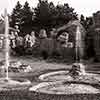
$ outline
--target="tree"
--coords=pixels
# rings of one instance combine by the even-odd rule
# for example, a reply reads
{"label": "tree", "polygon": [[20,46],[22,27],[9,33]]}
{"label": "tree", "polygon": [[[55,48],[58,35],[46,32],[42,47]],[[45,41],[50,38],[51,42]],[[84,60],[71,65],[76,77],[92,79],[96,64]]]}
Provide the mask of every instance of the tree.
{"label": "tree", "polygon": [[80,23],[82,24],[86,31],[87,30],[88,31],[93,24],[93,20],[92,17],[87,17],[85,18],[82,14],[80,18]]}
{"label": "tree", "polygon": [[69,21],[78,19],[77,16],[77,14],[75,13],[73,8],[71,7],[69,7],[69,5],[67,3],[63,5],[57,5],[56,8],[56,22],[58,25],[61,24],[67,24]]}
{"label": "tree", "polygon": [[94,42],[93,44],[94,40],[93,37],[94,35],[92,34],[95,34],[93,23],[92,17],[86,17],[85,19],[83,15],[81,15],[80,20],[81,25],[82,24],[86,31],[85,41],[85,45],[86,57],[90,58],[91,57],[95,56],[94,48],[94,44],[93,46]]}
{"label": "tree", "polygon": [[75,13],[73,8],[69,7],[69,5],[67,4],[54,6],[53,2],[48,3],[48,1],[42,1],[40,0],[39,4],[38,5],[34,10],[35,14],[35,24],[36,22],[38,27],[40,24],[40,28],[43,27],[41,28],[45,28],[49,30],[50,28],[59,26],[67,23],[71,20],[79,19],[77,18],[77,14]]}
{"label": "tree", "polygon": [[84,15],[81,15],[80,18],[80,22],[83,26],[85,29],[86,25],[86,21]]}
{"label": "tree", "polygon": [[15,26],[17,23],[20,27],[21,19],[22,16],[21,15],[22,10],[21,12],[22,8],[22,6],[19,1],[18,1],[15,7],[12,12],[11,17],[10,25],[11,27],[15,27]]}
{"label": "tree", "polygon": [[50,26],[50,20],[51,18],[49,5],[48,1],[42,1],[40,0],[39,5],[38,3],[37,8],[34,9],[35,15],[35,23],[37,23],[37,26],[40,25],[40,28],[44,28]]}
{"label": "tree", "polygon": [[28,2],[25,2],[25,3],[22,9],[22,13],[20,14],[22,14],[21,23],[21,33],[24,33],[21,35],[26,35],[26,34],[31,32],[32,30],[32,17],[33,13],[30,7]]}
{"label": "tree", "polygon": [[86,17],[86,30],[89,30],[92,25],[93,27],[93,18],[91,17]]}

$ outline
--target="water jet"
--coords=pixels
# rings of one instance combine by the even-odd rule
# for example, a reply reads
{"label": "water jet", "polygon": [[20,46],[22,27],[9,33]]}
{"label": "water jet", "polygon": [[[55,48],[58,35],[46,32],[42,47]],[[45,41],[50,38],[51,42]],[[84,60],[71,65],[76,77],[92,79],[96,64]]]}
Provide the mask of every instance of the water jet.
{"label": "water jet", "polygon": [[7,10],[5,9],[4,23],[5,27],[5,32],[4,37],[5,41],[4,39],[5,43],[5,51],[4,49],[5,56],[5,60],[4,67],[0,68],[3,70],[5,67],[5,71],[3,71],[3,74],[6,74],[6,77],[4,77],[0,78],[0,91],[8,90],[7,91],[14,89],[22,89],[22,87],[28,87],[32,84],[31,83],[29,80],[20,78],[10,78],[9,75],[9,64],[10,66],[9,59],[9,48],[10,50],[9,43],[10,43],[9,40],[10,42],[9,37],[9,23],[8,19]]}

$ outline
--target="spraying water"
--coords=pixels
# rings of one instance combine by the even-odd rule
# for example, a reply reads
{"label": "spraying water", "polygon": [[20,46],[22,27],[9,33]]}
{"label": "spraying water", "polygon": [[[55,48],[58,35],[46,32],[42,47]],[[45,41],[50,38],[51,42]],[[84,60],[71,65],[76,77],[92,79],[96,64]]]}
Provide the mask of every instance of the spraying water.
{"label": "spraying water", "polygon": [[8,74],[9,60],[9,34],[8,36],[9,32],[9,25],[7,13],[7,10],[5,8],[5,20],[4,18],[5,26],[5,59],[6,73],[6,77],[7,81],[9,78]]}
{"label": "spraying water", "polygon": [[82,34],[80,28],[80,26],[77,26],[76,32],[75,43],[75,52],[76,56],[75,54],[76,59],[76,63],[73,64],[77,66],[79,65],[80,67],[80,71],[83,73],[81,74],[85,74],[85,67],[81,61],[83,54],[83,45],[82,41],[83,43],[82,38]]}
{"label": "spraying water", "polygon": [[79,52],[80,54],[81,42],[81,35],[80,28],[81,27],[77,26],[76,33],[76,40],[75,49],[76,57],[76,61],[80,62],[80,55]]}

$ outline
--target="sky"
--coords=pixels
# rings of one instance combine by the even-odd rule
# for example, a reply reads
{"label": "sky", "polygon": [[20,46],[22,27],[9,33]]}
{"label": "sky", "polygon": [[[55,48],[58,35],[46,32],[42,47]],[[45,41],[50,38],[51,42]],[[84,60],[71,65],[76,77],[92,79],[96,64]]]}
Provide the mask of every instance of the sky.
{"label": "sky", "polygon": [[[48,0],[49,2],[52,1],[55,5],[59,3],[59,4],[68,3],[70,7],[74,8],[76,10],[74,11],[78,13],[77,14],[81,15],[82,13],[83,15],[89,17],[87,16],[92,16],[92,13],[94,13],[98,11],[99,9],[100,11],[100,0]],[[17,1],[20,1],[21,5],[22,3],[23,5],[26,0],[0,0],[0,14],[4,12],[4,8],[7,8],[9,14],[10,13],[11,13],[12,10],[15,6]],[[31,8],[32,7],[36,7],[36,6],[38,2],[38,0],[27,0],[29,3]]]}

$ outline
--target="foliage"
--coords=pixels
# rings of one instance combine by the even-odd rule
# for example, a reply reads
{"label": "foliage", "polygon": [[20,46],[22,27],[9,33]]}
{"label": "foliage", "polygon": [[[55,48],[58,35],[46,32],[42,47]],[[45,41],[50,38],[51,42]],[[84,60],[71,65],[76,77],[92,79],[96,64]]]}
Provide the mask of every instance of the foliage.
{"label": "foliage", "polygon": [[84,15],[81,15],[80,20],[81,25],[82,24],[86,31],[87,30],[88,31],[93,24],[93,20],[92,17],[86,17],[85,19]]}
{"label": "foliage", "polygon": [[34,18],[35,22],[36,23],[38,24],[36,25],[41,27],[39,28],[43,28],[50,25],[51,16],[50,12],[49,3],[46,1],[43,1],[39,2],[40,3],[36,6],[38,7],[34,9],[35,15],[35,20]]}
{"label": "foliage", "polygon": [[82,15],[81,14],[80,20],[81,24],[82,24],[86,31],[85,42],[85,49],[86,55],[84,55],[88,58],[93,57],[95,56],[94,45],[94,38],[93,40],[95,32],[94,30],[93,23],[93,18],[91,17],[86,17],[86,18]]}
{"label": "foliage", "polygon": [[86,25],[86,21],[84,15],[81,15],[80,18],[80,22],[83,26],[85,29]]}
{"label": "foliage", "polygon": [[24,2],[26,3],[22,6],[19,1],[17,3],[11,15],[11,19],[10,26],[15,27],[16,23],[18,25],[21,33],[19,34],[23,36],[26,35],[26,34],[31,32],[34,27],[38,28],[36,29],[38,30],[42,28],[47,29],[45,30],[49,30],[54,27],[59,27],[59,26],[67,23],[71,20],[77,19],[77,15],[74,11],[74,9],[67,4],[62,5],[58,5],[56,6],[52,3],[54,2],[48,2],[47,0],[41,1],[43,0],[39,0],[39,2],[36,8],[32,9],[35,11],[31,11],[33,10],[31,9],[28,2]]}
{"label": "foliage", "polygon": [[16,23],[19,25],[20,25],[21,21],[22,14],[21,16],[21,14],[22,6],[19,1],[18,1],[15,7],[12,12],[11,17],[10,25],[11,27],[15,27]]}
{"label": "foliage", "polygon": [[61,25],[66,24],[69,22],[69,21],[77,19],[77,14],[75,13],[73,8],[71,6],[70,8],[68,4],[63,4],[65,5],[57,5],[56,8],[56,21],[58,25],[63,24]]}
{"label": "foliage", "polygon": [[39,0],[41,1],[39,2],[37,7],[34,9],[35,15],[35,19],[34,19],[37,24],[38,27],[40,25],[41,28],[45,28],[47,29],[55,27],[59,27],[59,26],[67,23],[71,20],[77,19],[77,14],[75,13],[73,8],[69,7],[69,5],[67,4],[54,6],[53,2],[50,2],[50,3],[47,1],[43,1]]}
{"label": "foliage", "polygon": [[30,7],[28,2],[25,2],[24,6],[21,5],[19,1],[18,0],[17,4],[13,10],[12,15],[11,13],[11,18],[10,25],[11,27],[15,27],[15,25],[18,25],[19,26],[20,34],[19,35],[23,36],[27,34],[28,32],[29,34],[31,30],[32,32],[32,17],[33,13]]}
{"label": "foliage", "polygon": [[33,13],[30,7],[28,2],[25,2],[24,7],[23,5],[21,16],[22,14],[21,23],[21,32],[24,34],[22,35],[26,35],[26,34],[31,32],[32,30],[32,17]]}

